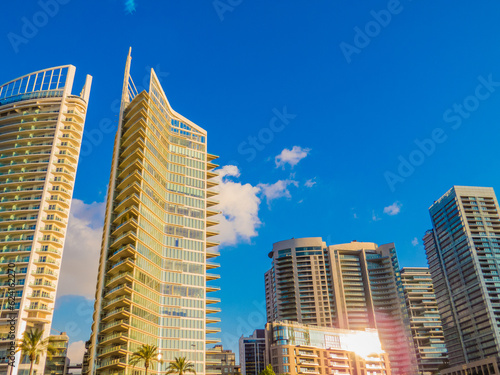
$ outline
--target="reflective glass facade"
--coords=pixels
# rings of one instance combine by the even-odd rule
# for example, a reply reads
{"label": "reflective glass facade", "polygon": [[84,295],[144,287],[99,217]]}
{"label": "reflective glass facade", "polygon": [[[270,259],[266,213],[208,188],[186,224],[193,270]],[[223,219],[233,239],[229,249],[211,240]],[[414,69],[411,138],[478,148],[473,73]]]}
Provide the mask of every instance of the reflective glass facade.
{"label": "reflective glass facade", "polygon": [[454,186],[429,208],[433,229],[426,233],[424,240],[427,257],[433,281],[451,367],[491,357],[498,358],[500,350],[500,225],[498,201],[492,188]]}
{"label": "reflective glass facade", "polygon": [[[90,372],[101,374],[134,374],[143,371],[138,364],[133,371],[128,362],[131,354],[143,344],[157,345],[163,360],[168,363],[176,357],[185,357],[194,363],[197,375],[205,373],[205,345],[219,341],[206,335],[220,330],[207,324],[218,322],[218,318],[206,316],[219,310],[210,306],[218,300],[206,297],[207,292],[218,291],[217,287],[207,284],[219,276],[206,271],[219,266],[207,260],[219,255],[214,249],[217,244],[209,239],[217,233],[211,227],[217,224],[212,217],[218,213],[212,207],[218,202],[214,199],[217,173],[212,170],[217,167],[212,161],[216,156],[208,154],[206,148],[206,131],[172,110],[155,74],[151,71],[149,92],[136,93],[129,72],[131,56],[128,57],[119,129],[116,138],[104,230],[91,341]],[[166,363],[161,366],[155,365],[149,372],[165,371]]]}
{"label": "reflective glass facade", "polygon": [[291,375],[310,374],[319,375],[323,374],[334,375],[392,375],[388,356],[383,349],[377,331],[373,329],[361,330],[347,330],[329,327],[324,327],[300,324],[292,322],[278,322],[267,323],[266,330],[266,362],[271,364],[276,374],[287,374]]}

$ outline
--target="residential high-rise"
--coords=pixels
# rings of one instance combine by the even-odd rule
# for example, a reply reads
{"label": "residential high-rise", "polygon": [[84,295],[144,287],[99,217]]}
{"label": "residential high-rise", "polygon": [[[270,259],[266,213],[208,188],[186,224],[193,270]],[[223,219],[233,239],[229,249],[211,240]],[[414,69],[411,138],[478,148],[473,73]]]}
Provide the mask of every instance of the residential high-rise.
{"label": "residential high-rise", "polygon": [[[92,374],[118,375],[130,374],[133,368],[128,362],[131,354],[143,344],[157,345],[164,364],[149,369],[149,373],[164,372],[168,363],[176,357],[184,357],[194,363],[196,374],[205,374],[205,345],[220,341],[206,335],[220,330],[207,324],[220,321],[207,315],[220,310],[211,306],[219,300],[206,294],[219,288],[207,284],[219,276],[206,271],[219,266],[207,260],[219,256],[214,247],[218,244],[209,238],[217,234],[212,227],[218,223],[213,218],[218,212],[211,207],[218,203],[213,197],[217,194],[213,189],[217,184],[214,160],[216,156],[207,153],[207,132],[172,109],[155,73],[151,70],[149,90],[138,93],[130,75],[131,56],[129,52],[126,65],[119,124],[115,143],[108,194],[94,310],[90,350],[90,370]],[[135,366],[135,371],[140,370],[140,364]]]}
{"label": "residential high-rise", "polygon": [[500,348],[500,225],[498,201],[492,188],[454,186],[429,208],[433,228],[425,234],[424,241],[427,257],[433,281],[442,322],[445,341],[448,350],[451,369],[445,371],[452,372],[455,365],[461,372],[464,366],[476,367],[475,361],[480,361],[481,366],[487,362],[496,367],[499,359]]}
{"label": "residential high-rise", "polygon": [[[55,299],[69,215],[92,79],[87,76],[83,89],[78,96],[72,93],[76,68],[70,64],[30,73],[0,86],[0,240],[1,244],[0,275],[0,357],[7,360],[0,362],[0,373],[16,374],[29,369],[29,363],[20,363],[21,353],[14,354],[15,341],[20,339],[26,330],[41,329],[46,339],[50,334]],[[37,373],[44,373],[45,355],[33,366]],[[14,365],[7,370],[9,361]]]}
{"label": "residential high-rise", "polygon": [[250,336],[246,337],[242,335],[239,340],[239,356],[242,375],[257,375],[266,368],[265,357],[265,352],[266,346],[265,333],[265,329],[256,329]]}
{"label": "residential high-rise", "polygon": [[235,354],[232,350],[224,349],[222,345],[217,345],[212,348],[207,350],[207,361],[206,374],[208,375],[212,374],[223,375],[236,375],[240,373],[236,366],[235,359]]}
{"label": "residential high-rise", "polygon": [[68,346],[69,342],[69,338],[65,332],[62,332],[58,335],[53,335],[49,336],[49,342],[54,351],[52,358],[48,358],[46,362],[45,369],[43,373],[45,375],[66,375],[68,372],[68,368],[70,364],[70,361],[67,355]]}
{"label": "residential high-rise", "polygon": [[318,375],[322,374],[345,375],[361,374],[378,375],[392,375],[387,353],[382,349],[380,340],[377,331],[373,329],[361,330],[347,330],[336,328],[307,325],[294,322],[277,322],[267,323],[266,330],[266,362],[271,364],[276,374],[287,374],[291,375],[310,374]]}
{"label": "residential high-rise", "polygon": [[437,372],[443,367],[447,367],[448,361],[447,352],[444,340],[442,325],[430,272],[428,268],[416,267],[403,267],[400,273],[403,285],[406,306],[409,316],[412,335],[416,352],[419,374],[424,375],[431,375]]}
{"label": "residential high-rise", "polygon": [[377,329],[384,349],[389,355],[392,371],[395,375],[416,373],[416,360],[410,331],[407,327],[408,320],[395,248],[393,243],[379,246],[373,243],[361,242],[327,246],[320,238],[301,238],[276,242],[269,256],[273,259],[272,268],[265,274],[268,322],[288,320],[311,325],[334,327],[353,330]]}

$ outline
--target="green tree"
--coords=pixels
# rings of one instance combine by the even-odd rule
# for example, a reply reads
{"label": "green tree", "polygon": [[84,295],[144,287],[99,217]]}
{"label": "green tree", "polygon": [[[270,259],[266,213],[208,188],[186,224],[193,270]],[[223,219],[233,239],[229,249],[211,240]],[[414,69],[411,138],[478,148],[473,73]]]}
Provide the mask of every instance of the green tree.
{"label": "green tree", "polygon": [[145,374],[146,375],[148,374],[148,368],[153,364],[157,362],[161,362],[158,354],[157,346],[153,345],[143,344],[137,351],[132,354],[128,364],[134,366],[141,362],[144,362]]}
{"label": "green tree", "polygon": [[261,375],[276,375],[273,369],[271,364],[268,364],[266,368],[258,374]]}
{"label": "green tree", "polygon": [[33,367],[35,363],[44,352],[46,352],[49,359],[52,359],[53,354],[55,354],[56,350],[49,342],[48,338],[43,339],[43,330],[39,329],[32,329],[29,331],[24,331],[22,341],[19,343],[16,351],[21,351],[22,355],[28,357],[30,361],[30,366],[29,375],[32,375],[33,371]]}
{"label": "green tree", "polygon": [[178,358],[176,357],[174,361],[170,363],[168,367],[167,368],[167,374],[174,374],[183,375],[188,372],[192,373],[196,375],[194,364],[186,359],[186,357],[182,357]]}

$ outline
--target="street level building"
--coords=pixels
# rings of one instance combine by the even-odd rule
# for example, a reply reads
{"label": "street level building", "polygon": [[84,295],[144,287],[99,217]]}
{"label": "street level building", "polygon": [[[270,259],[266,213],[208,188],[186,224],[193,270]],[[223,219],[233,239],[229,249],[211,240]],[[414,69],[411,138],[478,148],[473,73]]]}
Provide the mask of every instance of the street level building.
{"label": "street level building", "polygon": [[275,374],[304,375],[310,374],[319,375],[392,375],[388,356],[383,350],[376,330],[371,329],[363,330],[345,330],[336,328],[307,325],[293,322],[278,322],[267,323],[266,330],[266,363],[272,364]]}
{"label": "street level building", "polygon": [[235,361],[235,354],[232,350],[224,349],[222,345],[217,345],[212,348],[207,350],[207,367],[206,374],[223,375],[236,375],[240,373],[239,368],[237,368]]}
{"label": "street level building", "polygon": [[65,332],[61,332],[61,334],[57,335],[53,335],[49,336],[49,341],[50,345],[54,348],[54,352],[52,358],[48,358],[46,362],[44,374],[47,375],[66,375],[68,372],[68,368],[70,364],[70,361],[67,355],[68,346],[69,342],[69,338]]}
{"label": "street level building", "polygon": [[242,335],[239,340],[239,353],[241,372],[244,375],[257,375],[266,368],[265,357],[265,347],[266,349],[265,333],[265,329],[256,329],[250,336],[246,337]]}

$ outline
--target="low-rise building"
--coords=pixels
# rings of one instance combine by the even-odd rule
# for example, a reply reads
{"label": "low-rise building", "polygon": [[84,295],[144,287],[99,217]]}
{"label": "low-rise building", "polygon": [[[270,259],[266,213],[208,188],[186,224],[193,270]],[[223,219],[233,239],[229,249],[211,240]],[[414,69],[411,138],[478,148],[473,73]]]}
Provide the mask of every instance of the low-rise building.
{"label": "low-rise building", "polygon": [[265,333],[265,329],[256,329],[250,337],[241,336],[239,340],[239,355],[242,375],[257,375],[264,370],[266,365],[265,360],[265,347],[266,349]]}
{"label": "low-rise building", "polygon": [[239,366],[237,367],[235,361],[235,353],[231,350],[225,350],[222,345],[217,345],[210,349],[207,349],[206,356],[206,374],[209,375],[239,375]]}
{"label": "low-rise building", "polygon": [[276,374],[303,375],[392,375],[387,353],[383,350],[377,331],[373,329],[359,330],[349,330],[327,327],[312,326],[288,321],[279,321],[266,324],[266,362],[271,364]]}
{"label": "low-rise building", "polygon": [[53,354],[51,359],[47,357],[44,374],[49,375],[66,375],[70,361],[67,356],[67,352],[68,348],[69,338],[65,332],[62,332],[58,335],[53,335],[49,336],[49,342],[51,346],[55,349],[55,353]]}

